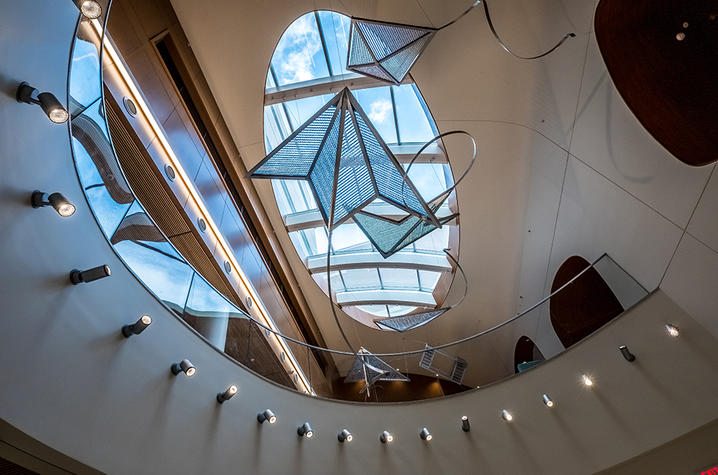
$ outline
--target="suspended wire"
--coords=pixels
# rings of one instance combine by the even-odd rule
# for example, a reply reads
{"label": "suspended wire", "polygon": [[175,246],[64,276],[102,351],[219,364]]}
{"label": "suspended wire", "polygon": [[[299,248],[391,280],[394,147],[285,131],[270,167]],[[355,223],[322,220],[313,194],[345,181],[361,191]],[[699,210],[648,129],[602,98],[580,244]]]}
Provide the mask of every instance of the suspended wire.
{"label": "suspended wire", "polygon": [[522,56],[515,53],[505,44],[498,34],[495,28],[488,9],[487,1],[483,0],[483,5],[488,25],[494,37],[503,49],[518,59],[530,60],[542,58],[555,50],[559,47],[568,39],[577,36],[572,32],[568,33],[557,43],[550,49],[543,53],[533,56]]}

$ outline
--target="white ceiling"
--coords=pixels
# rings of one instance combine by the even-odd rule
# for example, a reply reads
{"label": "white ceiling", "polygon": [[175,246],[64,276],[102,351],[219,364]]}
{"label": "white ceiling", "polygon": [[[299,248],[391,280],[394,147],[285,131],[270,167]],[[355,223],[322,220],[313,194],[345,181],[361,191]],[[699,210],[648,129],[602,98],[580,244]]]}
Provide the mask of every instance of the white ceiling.
{"label": "white ceiling", "polygon": [[[549,289],[553,273],[566,258],[577,253],[592,261],[606,251],[649,291],[665,281],[667,293],[691,311],[709,320],[718,303],[711,289],[718,286],[718,178],[714,177],[704,193],[713,165],[693,169],[676,160],[645,132],[614,90],[591,32],[595,0],[506,0],[490,4],[494,23],[509,45],[521,55],[548,49],[569,30],[578,34],[545,59],[523,62],[506,53],[492,37],[481,8],[477,8],[453,26],[438,33],[411,72],[433,114],[439,130],[464,129],[475,136],[479,145],[479,161],[458,191],[461,230],[460,259],[470,281],[469,296],[460,307],[424,327],[401,335],[373,330],[340,313],[341,322],[356,349],[361,345],[374,352],[395,351],[446,342],[492,326],[537,301]],[[227,0],[171,1],[248,169],[264,157],[263,103],[266,74],[273,50],[284,29],[300,15],[315,9],[329,9],[356,16],[421,25],[439,25],[460,14],[471,2],[456,0],[280,0],[260,2]],[[523,332],[535,340],[546,356],[562,349],[545,315],[532,317],[488,340],[453,348],[452,352],[470,361],[465,382],[475,386],[512,370],[514,342]],[[287,236],[269,181],[255,181],[255,185],[323,335],[331,347],[345,349],[330,312],[326,296],[309,275]],[[449,156],[455,175],[462,170],[470,156],[467,143],[448,141]],[[683,275],[693,269],[707,278],[687,284]],[[395,365],[416,372],[416,362],[403,360]],[[458,278],[447,301],[451,302],[462,289]],[[342,368],[350,361],[336,360]]]}

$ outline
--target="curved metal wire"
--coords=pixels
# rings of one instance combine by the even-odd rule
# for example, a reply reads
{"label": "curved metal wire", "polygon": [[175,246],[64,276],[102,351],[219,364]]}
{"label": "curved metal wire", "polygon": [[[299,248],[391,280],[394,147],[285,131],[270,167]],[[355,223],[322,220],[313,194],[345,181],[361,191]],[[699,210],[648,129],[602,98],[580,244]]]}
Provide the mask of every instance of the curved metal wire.
{"label": "curved metal wire", "polygon": [[[497,330],[522,317],[537,308],[571,284],[587,271],[595,266],[597,262],[608,255],[604,253],[575,276],[560,287],[546,296],[530,307],[510,318],[494,326],[463,338],[439,345],[428,345],[433,349],[443,349],[470,341]],[[267,326],[256,320],[250,315],[240,310],[249,319],[264,329],[288,341],[310,348],[335,354],[350,356],[357,356],[357,352],[350,352],[328,348],[310,344],[293,338],[273,330]],[[379,357],[390,357],[405,356],[425,353],[425,348],[421,349],[400,352],[380,353],[370,353],[374,356]]]}
{"label": "curved metal wire", "polygon": [[572,32],[568,33],[556,44],[552,48],[545,52],[534,56],[522,56],[515,53],[505,44],[498,34],[495,28],[488,9],[487,0],[483,0],[483,5],[488,25],[493,35],[501,47],[510,54],[519,59],[530,60],[542,58],[555,50],[559,47],[568,39],[577,36]]}
{"label": "curved metal wire", "polygon": [[447,307],[447,311],[454,308],[459,306],[464,300],[467,297],[469,285],[468,278],[465,272],[462,267],[454,256],[449,253],[450,249],[446,248],[443,251],[451,261],[455,264],[462,276],[464,283],[464,290],[463,294],[459,300],[455,303]]}

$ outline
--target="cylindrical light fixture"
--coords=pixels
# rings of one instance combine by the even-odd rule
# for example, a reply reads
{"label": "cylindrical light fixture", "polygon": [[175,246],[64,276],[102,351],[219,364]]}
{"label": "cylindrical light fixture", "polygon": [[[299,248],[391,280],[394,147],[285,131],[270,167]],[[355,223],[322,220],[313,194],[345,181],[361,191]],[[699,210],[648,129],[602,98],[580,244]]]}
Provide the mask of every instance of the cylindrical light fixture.
{"label": "cylindrical light fixture", "polygon": [[542,397],[542,399],[545,405],[550,408],[553,408],[555,404],[548,394],[543,394]]}
{"label": "cylindrical light fixture", "polygon": [[678,337],[680,333],[680,331],[678,327],[672,324],[669,323],[665,325],[666,330],[670,336],[674,337]]}
{"label": "cylindrical light fixture", "polygon": [[636,359],[635,355],[631,353],[631,352],[626,345],[623,345],[619,347],[619,349],[623,356],[628,362],[632,362],[636,360]]}
{"label": "cylindrical light fixture", "polygon": [[37,89],[31,86],[26,82],[22,82],[18,87],[16,94],[16,99],[18,102],[39,105],[50,120],[55,123],[63,123],[67,121],[69,117],[67,110],[63,107],[58,99],[52,94],[48,92],[37,93]]}
{"label": "cylindrical light fixture", "polygon": [[297,428],[297,432],[298,436],[302,437],[309,438],[313,437],[313,431],[309,423],[307,421]]}
{"label": "cylindrical light fixture", "polygon": [[462,416],[461,418],[461,422],[462,430],[465,432],[470,432],[470,422],[468,416]]}
{"label": "cylindrical light fixture", "polygon": [[380,438],[381,443],[389,443],[393,441],[393,437],[391,433],[385,430],[380,434]]}
{"label": "cylindrical light fixture", "polygon": [[504,409],[502,409],[501,414],[503,419],[507,422],[512,422],[513,420],[513,416],[508,410]]}
{"label": "cylindrical light fixture", "polygon": [[76,210],[75,206],[60,193],[48,194],[35,189],[31,196],[31,204],[33,208],[38,208],[48,206],[52,206],[60,216],[67,217],[71,216]]}
{"label": "cylindrical light fixture", "polygon": [[350,432],[350,431],[346,429],[342,429],[338,434],[337,438],[338,438],[339,442],[343,443],[346,442],[350,442],[353,440],[353,436]]}
{"label": "cylindrical light fixture", "polygon": [[594,385],[594,381],[593,380],[589,375],[585,374],[583,374],[581,378],[582,379],[582,383],[587,387],[591,387]]}
{"label": "cylindrical light fixture", "polygon": [[427,441],[431,441],[433,437],[429,431],[425,426],[424,428],[422,428],[419,434],[421,439]]}
{"label": "cylindrical light fixture", "polygon": [[218,402],[220,404],[232,398],[238,391],[238,387],[235,385],[230,385],[224,392],[220,393],[217,394],[216,398]]}
{"label": "cylindrical light fixture", "polygon": [[87,283],[107,277],[112,274],[108,265],[102,265],[83,271],[73,269],[70,274],[70,280],[73,285],[77,285],[81,283]]}
{"label": "cylindrical light fixture", "polygon": [[196,372],[196,368],[188,359],[184,359],[178,363],[174,363],[171,367],[171,371],[175,376],[180,373],[184,373],[188,377],[192,377]]}
{"label": "cylindrical light fixture", "polygon": [[127,338],[134,334],[134,335],[138,335],[144,331],[152,322],[151,316],[146,315],[142,315],[135,323],[122,326],[122,334]]}
{"label": "cylindrical light fixture", "polygon": [[268,421],[270,425],[275,423],[277,419],[273,412],[269,409],[267,409],[257,414],[257,419],[259,423],[263,423],[266,421]]}
{"label": "cylindrical light fixture", "polygon": [[94,0],[73,0],[75,4],[85,18],[92,20],[97,19],[102,15],[102,8],[98,1]]}

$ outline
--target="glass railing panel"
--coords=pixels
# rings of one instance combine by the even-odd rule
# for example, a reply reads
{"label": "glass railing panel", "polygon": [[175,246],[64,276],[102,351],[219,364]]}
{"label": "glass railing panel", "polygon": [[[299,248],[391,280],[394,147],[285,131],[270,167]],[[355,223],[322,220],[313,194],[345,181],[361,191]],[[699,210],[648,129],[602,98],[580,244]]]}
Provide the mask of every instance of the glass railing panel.
{"label": "glass railing panel", "polygon": [[134,202],[120,222],[117,228],[110,237],[110,241],[118,253],[128,266],[147,287],[153,291],[158,298],[179,315],[183,314],[185,304],[194,272],[192,268],[166,239],[158,228],[154,224],[139,203]]}
{"label": "glass railing panel", "polygon": [[595,265],[594,267],[612,291],[625,310],[629,309],[642,299],[647,296],[649,292],[636,280],[622,268],[608,255],[604,255]]}

